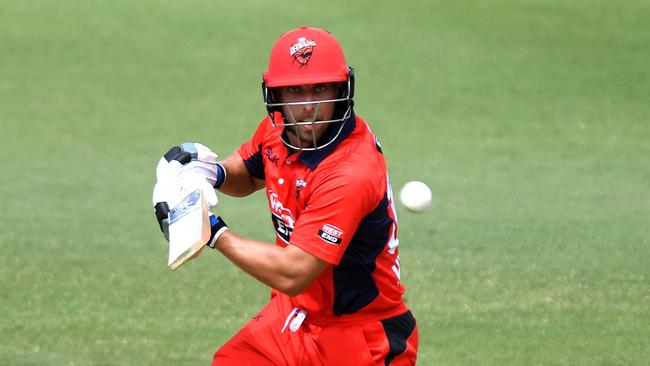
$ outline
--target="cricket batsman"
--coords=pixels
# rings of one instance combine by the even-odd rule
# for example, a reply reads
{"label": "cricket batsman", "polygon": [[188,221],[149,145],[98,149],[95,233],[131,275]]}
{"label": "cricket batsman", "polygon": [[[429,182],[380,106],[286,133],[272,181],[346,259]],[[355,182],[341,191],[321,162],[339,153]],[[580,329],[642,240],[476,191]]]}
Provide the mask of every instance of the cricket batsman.
{"label": "cricket batsman", "polygon": [[[263,119],[250,139],[242,144],[234,154],[219,162],[196,159],[197,149],[187,144],[171,149],[164,158],[178,166],[175,179],[198,178],[225,194],[241,197],[265,188],[272,225],[276,233],[275,245],[243,237],[227,227],[223,218],[211,215],[212,235],[206,246],[217,250],[242,270],[272,288],[270,301],[237,333],[215,352],[213,366],[317,365],[396,365],[415,365],[418,346],[418,330],[415,318],[403,300],[405,288],[401,283],[396,211],[382,148],[366,122],[356,114],[353,107],[354,87],[354,70],[347,65],[341,46],[335,37],[325,30],[303,26],[283,34],[273,46],[267,71],[263,75],[263,95],[268,115]],[[166,218],[166,202],[157,202],[156,207],[157,218],[163,229]],[[217,156],[203,145],[197,144],[199,154]]]}

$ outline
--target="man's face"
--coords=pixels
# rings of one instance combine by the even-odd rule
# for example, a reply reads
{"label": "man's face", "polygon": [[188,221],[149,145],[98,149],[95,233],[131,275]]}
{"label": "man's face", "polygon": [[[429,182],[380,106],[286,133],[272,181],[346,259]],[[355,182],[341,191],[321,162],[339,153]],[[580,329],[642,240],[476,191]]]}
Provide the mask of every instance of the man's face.
{"label": "man's face", "polygon": [[[315,102],[289,106],[284,106],[282,111],[285,118],[288,123],[301,122],[314,122],[332,120],[335,106],[335,102],[323,103],[318,103],[319,101],[335,99],[340,96],[340,83],[320,83],[294,86],[280,87],[278,96],[281,103],[310,102]],[[305,147],[310,147],[323,136],[328,127],[327,123],[311,123],[298,126],[296,131],[295,127],[290,125],[286,126],[287,135],[291,143],[296,146]]]}

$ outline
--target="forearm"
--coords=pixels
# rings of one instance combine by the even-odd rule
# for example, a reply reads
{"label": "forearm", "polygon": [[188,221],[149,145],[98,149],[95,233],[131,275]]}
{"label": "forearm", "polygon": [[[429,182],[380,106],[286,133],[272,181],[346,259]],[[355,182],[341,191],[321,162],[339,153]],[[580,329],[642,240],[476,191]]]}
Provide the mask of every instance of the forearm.
{"label": "forearm", "polygon": [[305,257],[304,252],[300,253],[301,249],[294,246],[283,247],[244,238],[228,230],[221,235],[217,241],[215,248],[219,250],[228,259],[247,273],[269,286],[291,296],[295,296],[304,290],[324,268],[327,264],[309,255]]}
{"label": "forearm", "polygon": [[264,181],[253,177],[249,173],[242,158],[235,152],[220,163],[223,167],[226,173],[226,177],[223,183],[219,188],[221,192],[231,196],[240,197],[246,196],[264,187]]}

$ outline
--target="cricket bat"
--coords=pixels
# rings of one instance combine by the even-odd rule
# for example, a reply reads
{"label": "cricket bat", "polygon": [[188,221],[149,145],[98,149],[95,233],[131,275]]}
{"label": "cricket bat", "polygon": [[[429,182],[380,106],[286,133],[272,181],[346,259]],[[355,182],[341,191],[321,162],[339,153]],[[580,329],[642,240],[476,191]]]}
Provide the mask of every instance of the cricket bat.
{"label": "cricket bat", "polygon": [[189,194],[170,210],[169,215],[169,254],[168,265],[173,271],[185,263],[193,256],[200,251],[210,238],[211,233],[211,229],[209,217],[209,210],[201,189],[197,189]]}

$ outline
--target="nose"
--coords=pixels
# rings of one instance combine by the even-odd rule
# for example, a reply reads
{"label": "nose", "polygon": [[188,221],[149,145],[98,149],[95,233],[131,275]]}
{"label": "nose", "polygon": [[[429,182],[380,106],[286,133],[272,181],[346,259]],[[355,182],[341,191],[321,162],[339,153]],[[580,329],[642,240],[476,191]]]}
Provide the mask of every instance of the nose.
{"label": "nose", "polygon": [[312,112],[314,111],[316,107],[316,103],[310,103],[308,104],[304,104],[303,106],[303,110],[307,112]]}
{"label": "nose", "polygon": [[318,103],[315,96],[311,93],[306,93],[304,98],[303,101],[306,102],[315,102],[313,103],[307,103],[302,105],[303,112],[304,111],[309,113],[313,113],[316,109],[317,110]]}
{"label": "nose", "polygon": [[[315,96],[310,92],[308,92],[304,94],[303,102],[311,102],[315,100]],[[304,106],[313,106],[313,104],[309,103],[311,104],[304,104]]]}

